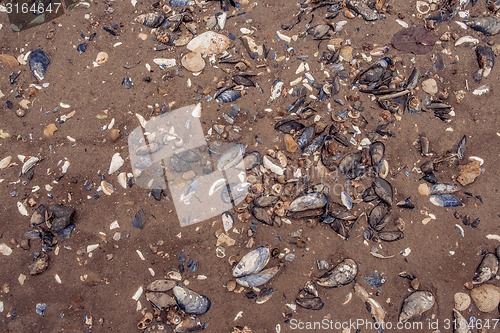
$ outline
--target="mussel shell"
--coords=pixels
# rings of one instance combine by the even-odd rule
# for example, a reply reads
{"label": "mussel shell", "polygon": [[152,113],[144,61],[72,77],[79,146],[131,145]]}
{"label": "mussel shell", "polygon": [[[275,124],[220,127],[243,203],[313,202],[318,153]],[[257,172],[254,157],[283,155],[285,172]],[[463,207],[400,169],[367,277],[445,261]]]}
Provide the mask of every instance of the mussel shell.
{"label": "mussel shell", "polygon": [[380,204],[376,206],[371,210],[369,214],[368,221],[369,225],[376,231],[380,231],[386,226],[390,219],[389,208],[385,204],[381,203]]}
{"label": "mussel shell", "polygon": [[30,52],[29,59],[29,63],[30,69],[35,77],[38,81],[42,81],[44,78],[47,70],[50,63],[50,59],[46,52],[39,48]]}
{"label": "mussel shell", "polygon": [[250,209],[250,211],[255,218],[256,219],[260,222],[265,224],[268,225],[272,226],[274,223],[272,216],[272,214],[268,212],[266,208],[259,207],[254,205]]}
{"label": "mussel shell", "polygon": [[495,17],[478,17],[476,18],[472,18],[467,21],[467,25],[474,30],[481,32],[486,35],[497,35],[500,31],[500,20]]}
{"label": "mussel shell", "polygon": [[256,304],[262,304],[269,300],[272,296],[274,291],[273,288],[262,288],[262,289],[257,296],[256,300]]}
{"label": "mussel shell", "polygon": [[330,226],[342,239],[347,240],[349,239],[349,232],[351,228],[347,227],[345,221],[338,219],[333,219],[333,221],[329,224]]}
{"label": "mussel shell", "polygon": [[282,132],[286,134],[290,134],[294,132],[298,132],[299,131],[305,127],[306,126],[299,122],[294,120],[285,119],[280,121],[276,124],[274,128],[277,130]]}
{"label": "mussel shell", "polygon": [[295,300],[296,304],[303,308],[311,310],[320,310],[322,309],[324,305],[323,301],[319,297],[309,298],[305,298],[297,297]]}
{"label": "mussel shell", "polygon": [[308,34],[312,36],[316,39],[319,39],[325,36],[329,31],[331,27],[328,25],[324,24],[320,24],[309,28],[307,31]]}
{"label": "mussel shell", "polygon": [[225,170],[239,166],[243,167],[242,160],[243,162],[243,157],[245,153],[245,144],[235,144],[230,146],[225,152],[221,154],[217,162],[217,170]]}
{"label": "mussel shell", "polygon": [[499,265],[498,259],[495,254],[491,253],[487,253],[483,258],[481,262],[475,271],[475,275],[472,280],[472,284],[480,284],[486,282],[495,277],[498,271],[498,263]]}
{"label": "mussel shell", "polygon": [[303,154],[304,156],[308,156],[313,154],[322,146],[324,141],[326,137],[326,135],[320,135],[308,145],[303,149]]}
{"label": "mussel shell", "polygon": [[176,284],[177,283],[173,280],[161,279],[160,280],[156,280],[147,286],[146,290],[148,291],[157,292],[165,292],[170,290],[174,288]]}
{"label": "mussel shell", "polygon": [[387,232],[382,231],[377,234],[378,238],[383,241],[390,242],[391,242],[403,239],[405,237],[404,236],[403,232],[399,231],[385,231]]}
{"label": "mussel shell", "polygon": [[181,160],[188,162],[198,162],[201,158],[200,154],[197,152],[191,149],[184,149],[180,151],[179,151],[174,154],[174,156],[176,156]]}
{"label": "mussel shell", "polygon": [[152,12],[150,13],[142,14],[136,17],[135,21],[144,25],[151,28],[155,28],[161,25],[165,20],[165,14],[160,12]]}
{"label": "mussel shell", "polygon": [[315,126],[312,126],[305,128],[300,135],[297,140],[298,147],[302,150],[312,141],[315,132],[314,127]]}
{"label": "mussel shell", "polygon": [[403,303],[399,317],[399,322],[403,323],[415,318],[421,315],[425,312],[431,309],[435,302],[435,299],[432,293],[428,291],[416,291],[406,297]]}
{"label": "mussel shell", "polygon": [[364,169],[361,166],[361,160],[362,156],[361,152],[355,152],[357,153],[352,153],[345,156],[341,161],[339,165],[339,169],[346,178],[352,180],[363,174]]}
{"label": "mussel shell", "polygon": [[161,310],[174,306],[177,304],[176,300],[171,296],[163,292],[147,291],[145,294],[147,300],[152,303],[155,307]]}
{"label": "mussel shell", "polygon": [[360,0],[351,0],[347,1],[346,6],[346,7],[351,10],[352,10],[363,17],[366,21],[372,21],[380,19],[386,17],[382,14],[379,14],[374,10],[369,7],[364,1]]}
{"label": "mussel shell", "polygon": [[404,199],[397,203],[397,206],[401,208],[414,209],[415,207],[414,203],[412,202],[410,197],[408,197]]}
{"label": "mussel shell", "polygon": [[255,83],[246,76],[242,75],[236,75],[232,77],[233,82],[237,84],[238,85],[246,86],[250,86],[254,87],[255,85]]}
{"label": "mussel shell", "polygon": [[469,321],[466,319],[464,317],[460,312],[455,309],[453,309],[453,333],[471,333],[471,332],[469,328]]}
{"label": "mussel shell", "polygon": [[245,167],[246,171],[253,169],[255,167],[259,166],[262,162],[262,158],[259,152],[252,152],[243,158],[243,163]]}
{"label": "mussel shell", "polygon": [[373,182],[373,187],[375,192],[380,199],[387,204],[387,205],[392,206],[393,202],[393,192],[392,185],[386,180],[382,178],[377,177]]}
{"label": "mussel shell", "polygon": [[289,211],[292,213],[310,210],[313,210],[325,207],[328,202],[327,196],[323,193],[313,192],[308,194],[301,196],[297,198],[291,202]]}
{"label": "mussel shell", "polygon": [[456,184],[433,184],[429,189],[429,194],[431,195],[446,194],[450,194],[456,192],[460,190],[460,187]]}
{"label": "mussel shell", "polygon": [[185,333],[199,331],[206,329],[208,324],[206,323],[202,323],[198,318],[191,316],[189,316],[181,321],[175,328],[174,332],[177,333]]}
{"label": "mussel shell", "polygon": [[444,194],[440,195],[431,195],[429,201],[436,206],[448,208],[451,207],[456,207],[461,205],[462,204],[461,200],[457,197],[451,194]]}
{"label": "mussel shell", "polygon": [[230,87],[225,87],[218,90],[214,96],[214,98],[220,103],[230,103],[235,101],[241,97],[241,93],[239,91],[230,89]]}
{"label": "mussel shell", "polygon": [[380,164],[384,157],[385,151],[385,146],[383,142],[378,141],[371,143],[369,150],[371,161],[373,167],[378,167],[379,163]]}
{"label": "mussel shell", "polygon": [[324,208],[318,208],[316,209],[311,209],[303,211],[293,212],[289,215],[293,218],[296,219],[309,218],[313,218],[321,216],[324,214],[325,210]]}
{"label": "mussel shell", "polygon": [[374,320],[378,325],[378,327],[384,327],[385,321],[385,317],[386,313],[384,309],[381,304],[372,298],[368,298],[365,303],[366,309],[371,313],[372,317]]}
{"label": "mussel shell", "polygon": [[183,311],[187,314],[194,315],[201,315],[205,313],[210,309],[211,305],[211,301],[207,296],[201,295],[197,293],[182,285],[178,285],[173,288],[173,293],[179,307]]}
{"label": "mussel shell", "polygon": [[256,198],[255,198],[253,202],[255,206],[259,207],[264,208],[268,207],[274,204],[279,198],[280,197],[269,195],[262,195]]}
{"label": "mussel shell", "polygon": [[266,266],[270,259],[270,251],[268,247],[264,246],[259,246],[245,255],[241,259],[238,263],[234,268],[232,273],[234,277],[240,277],[252,274],[260,271]]}
{"label": "mussel shell", "polygon": [[250,287],[248,288],[256,287],[260,286],[266,283],[272,278],[273,278],[280,268],[279,266],[266,269],[259,272],[237,278],[236,281],[238,284],[244,287]]}
{"label": "mussel shell", "polygon": [[348,284],[352,282],[355,278],[357,274],[357,265],[355,261],[351,259],[344,259],[343,261],[317,279],[316,283],[321,286],[325,287],[334,288],[343,286]]}

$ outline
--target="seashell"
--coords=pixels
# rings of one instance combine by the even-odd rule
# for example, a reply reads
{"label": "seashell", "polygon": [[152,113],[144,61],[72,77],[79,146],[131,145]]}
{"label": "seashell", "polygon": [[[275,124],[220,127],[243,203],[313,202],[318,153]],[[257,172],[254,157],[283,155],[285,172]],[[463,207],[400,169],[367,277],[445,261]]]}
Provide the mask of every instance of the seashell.
{"label": "seashell", "polygon": [[141,229],[144,227],[146,220],[146,216],[145,211],[144,209],[140,209],[135,215],[134,218],[131,223],[132,223],[133,227],[140,229]]}
{"label": "seashell", "polygon": [[462,36],[454,43],[455,47],[464,44],[470,45],[473,44],[478,44],[479,42],[479,40],[478,39],[471,36]]}
{"label": "seashell", "polygon": [[382,160],[383,160],[385,151],[385,144],[379,141],[376,141],[371,144],[370,145],[369,151],[371,159],[372,166],[376,168],[378,167]]}
{"label": "seashell", "polygon": [[255,83],[251,80],[245,75],[234,75],[232,78],[233,82],[238,85],[253,87],[255,86]]}
{"label": "seashell", "polygon": [[121,157],[119,153],[115,153],[112,158],[110,166],[108,172],[108,174],[112,174],[117,171],[123,166],[124,162],[123,158]]}
{"label": "seashell", "polygon": [[362,174],[364,170],[361,166],[361,160],[362,156],[360,151],[355,153],[345,155],[343,159],[341,160],[339,165],[339,169],[346,179],[350,179],[352,180],[356,178]]}
{"label": "seashell", "polygon": [[256,300],[256,304],[262,304],[268,301],[272,296],[274,291],[273,288],[263,288],[259,293],[257,296]]}
{"label": "seashell", "polygon": [[376,231],[380,231],[386,226],[389,221],[390,218],[389,209],[385,204],[381,203],[380,203],[371,210],[368,218],[368,222],[371,227]]}
{"label": "seashell", "polygon": [[460,313],[460,312],[455,309],[453,309],[453,328],[454,328],[453,332],[456,333],[471,333],[471,331],[469,328],[469,321],[464,318]]}
{"label": "seashell", "polygon": [[420,99],[418,97],[414,96],[410,96],[407,101],[406,106],[409,114],[414,114],[421,111]]}
{"label": "seashell", "polygon": [[460,187],[456,184],[435,184],[429,187],[427,184],[424,183],[419,186],[419,193],[423,194],[424,195],[432,195],[449,194],[454,193],[460,190]]}
{"label": "seashell", "polygon": [[313,310],[320,310],[322,309],[324,305],[323,301],[319,297],[309,298],[304,298],[298,297],[295,299],[295,303],[301,307],[306,309]]}
{"label": "seashell", "polygon": [[41,160],[37,157],[30,157],[28,160],[24,161],[21,171],[21,174],[25,174]]}
{"label": "seashell", "polygon": [[266,154],[263,158],[263,165],[264,167],[277,175],[282,176],[284,173],[284,169],[277,164],[272,158],[267,155]]}
{"label": "seashell", "polygon": [[316,283],[321,286],[325,287],[334,288],[343,286],[348,284],[352,282],[355,278],[357,274],[357,265],[355,261],[351,259],[344,259],[343,261],[317,279]]}
{"label": "seashell", "polygon": [[316,297],[318,297],[318,292],[316,288],[316,286],[314,282],[309,280],[310,281],[307,281],[303,289],[307,293]]}
{"label": "seashell", "polygon": [[347,192],[343,191],[341,193],[341,201],[344,206],[345,207],[349,210],[351,210],[353,206],[353,201],[352,199]]}
{"label": "seashell", "polygon": [[385,319],[386,313],[384,309],[379,302],[378,302],[372,298],[368,298],[365,303],[366,309],[370,312],[373,319],[377,324],[376,327],[385,327]]}
{"label": "seashell", "polygon": [[140,147],[136,149],[135,154],[139,156],[144,156],[155,153],[156,152],[162,148],[162,146],[157,142],[154,142],[147,144]]}
{"label": "seashell", "polygon": [[475,271],[475,275],[472,280],[472,284],[480,284],[488,281],[495,277],[498,271],[498,259],[495,254],[491,253],[487,253],[483,258],[481,262]]}
{"label": "seashell", "polygon": [[44,79],[47,70],[50,63],[50,59],[46,52],[39,48],[30,52],[29,57],[29,63],[30,69],[35,77],[38,81],[42,81]]}
{"label": "seashell", "polygon": [[265,208],[258,207],[256,206],[252,206],[250,210],[252,214],[258,221],[268,225],[273,225],[274,223],[272,216]]}
{"label": "seashell", "polygon": [[243,158],[243,162],[246,171],[250,170],[258,166],[262,163],[262,159],[260,153],[258,152],[252,152]]}
{"label": "seashell", "polygon": [[189,316],[191,317],[188,317],[183,320],[176,326],[174,331],[177,333],[184,333],[198,331],[206,329],[207,325],[206,323],[202,323],[198,318]]}
{"label": "seashell", "polygon": [[250,184],[247,182],[243,183],[230,183],[228,187],[227,185],[223,188],[221,194],[221,199],[226,203],[239,202],[241,202],[237,200],[244,197],[248,194],[248,188]]}
{"label": "seashell", "polygon": [[408,197],[403,200],[397,203],[396,205],[399,207],[403,208],[414,209],[415,207],[414,203],[411,201],[411,197]]}
{"label": "seashell", "polygon": [[495,55],[492,48],[486,45],[487,46],[477,46],[476,51],[477,61],[480,68],[474,75],[475,81],[479,82],[483,77],[486,78],[491,72],[494,66],[495,62]]}
{"label": "seashell", "polygon": [[486,313],[490,313],[494,311],[498,308],[500,301],[500,288],[494,285],[490,284],[483,284],[471,290],[471,297],[477,307],[481,312]]}
{"label": "seashell", "polygon": [[241,95],[240,91],[230,89],[230,87],[225,87],[218,90],[214,96],[214,98],[220,103],[229,103],[233,102],[241,97]]}
{"label": "seashell", "polygon": [[233,227],[234,223],[234,219],[231,213],[227,212],[222,213],[222,217],[221,215],[224,231],[227,232]]}
{"label": "seashell", "polygon": [[95,63],[98,65],[101,65],[108,61],[109,57],[107,53],[105,52],[99,52],[96,57]]}
{"label": "seashell", "polygon": [[467,26],[471,27],[472,29],[480,32],[486,35],[497,35],[500,31],[500,20],[496,17],[483,17],[471,18],[466,21]]}
{"label": "seashell", "polygon": [[360,15],[367,21],[374,21],[380,19],[385,18],[385,15],[377,13],[376,11],[371,9],[364,1],[360,0],[351,0],[346,2],[346,8],[351,10]]}
{"label": "seashell", "polygon": [[177,63],[175,58],[170,59],[164,58],[156,58],[152,61],[162,69],[166,69],[168,68],[175,67]]}
{"label": "seashell", "polygon": [[428,291],[416,291],[411,294],[405,298],[399,316],[399,322],[405,323],[409,320],[421,316],[425,312],[431,309],[435,302],[435,299],[432,293]]}
{"label": "seashell", "polygon": [[419,14],[424,15],[428,14],[430,10],[430,4],[424,1],[419,0],[417,1],[416,2],[416,8]]}
{"label": "seashell", "polygon": [[187,314],[192,315],[201,315],[205,313],[209,310],[211,306],[211,302],[209,298],[203,295],[201,295],[193,291],[182,285],[178,285],[173,288],[173,293],[179,307],[183,311]]}
{"label": "seashell", "polygon": [[70,225],[74,216],[75,212],[74,208],[61,205],[51,204],[48,208],[48,216],[53,216],[54,218],[51,223],[51,228],[50,226],[51,231],[57,232],[61,231]]}
{"label": "seashell", "polygon": [[190,6],[194,5],[195,3],[195,1],[191,0],[169,0],[169,6],[173,7]]}
{"label": "seashell", "polygon": [[300,135],[297,140],[298,147],[302,150],[310,143],[313,138],[315,131],[313,126],[312,126],[305,128]]}
{"label": "seashell", "polygon": [[295,213],[296,212],[301,212],[310,210],[321,209],[325,207],[328,203],[328,199],[326,195],[322,193],[317,192],[313,192],[308,194],[301,196],[297,198],[290,203],[290,207],[289,212]]}
{"label": "seashell", "polygon": [[268,207],[274,205],[279,198],[280,197],[269,195],[262,195],[256,198],[255,198],[253,202],[255,206],[263,208]]}
{"label": "seashell", "polygon": [[43,273],[49,266],[49,256],[45,253],[41,252],[37,252],[37,256],[34,261],[33,263],[28,266],[30,276],[31,275],[37,275]]}
{"label": "seashell", "polygon": [[278,266],[263,270],[259,272],[237,278],[236,281],[238,284],[244,287],[250,287],[248,288],[256,287],[260,286],[266,283],[272,278],[276,275],[280,268],[279,266]]}
{"label": "seashell", "polygon": [[231,42],[227,36],[211,31],[207,31],[197,36],[190,41],[187,45],[188,50],[199,53],[203,55],[207,55],[218,54],[224,52],[229,46]]}
{"label": "seashell", "polygon": [[325,139],[326,135],[321,135],[314,140],[308,145],[303,149],[303,151],[302,155],[307,156],[314,154],[318,149],[322,146]]}
{"label": "seashell", "polygon": [[484,94],[489,93],[491,90],[492,92],[492,87],[490,84],[486,84],[476,88],[473,92],[472,91],[473,95],[480,96]]}
{"label": "seashell", "polygon": [[266,266],[270,259],[270,251],[268,247],[264,246],[260,246],[243,256],[236,266],[234,268],[232,273],[234,277],[240,277],[252,274],[260,271]]}
{"label": "seashell", "polygon": [[149,285],[146,289],[146,299],[150,302],[157,308],[160,310],[175,306],[177,304],[175,299],[171,296],[165,293],[174,288],[176,284],[176,282],[172,280],[156,280]]}
{"label": "seashell", "polygon": [[126,172],[122,172],[117,176],[119,185],[123,187],[124,189],[128,188],[128,178]]}
{"label": "seashell", "polygon": [[165,14],[161,12],[152,12],[150,13],[142,14],[138,16],[135,18],[135,22],[139,23],[151,28],[155,28],[160,26],[165,20]]}
{"label": "seashell", "polygon": [[7,256],[11,255],[13,251],[12,250],[7,244],[3,243],[1,243],[0,246],[0,254]]}
{"label": "seashell", "polygon": [[109,195],[113,194],[115,190],[114,189],[113,185],[105,181],[101,181],[101,184],[100,184],[102,191],[104,194]]}
{"label": "seashell", "polygon": [[404,236],[403,232],[399,231],[388,231],[386,232],[379,232],[377,235],[380,240],[388,242],[391,242],[403,239],[405,237]]}
{"label": "seashell", "polygon": [[436,206],[443,207],[447,208],[452,207],[460,206],[462,204],[461,200],[457,197],[451,194],[443,194],[441,195],[434,195],[430,196],[430,202]]}
{"label": "seashell", "polygon": [[205,68],[205,62],[200,53],[196,52],[192,52],[185,54],[181,59],[181,63],[183,67],[187,69],[188,71],[193,72],[195,73],[200,72]]}
{"label": "seashell", "polygon": [[17,202],[17,207],[20,214],[24,216],[29,216],[29,214],[25,205],[21,202]]}
{"label": "seashell", "polygon": [[375,193],[381,200],[387,204],[387,205],[392,206],[393,202],[393,191],[392,186],[389,182],[384,179],[377,177],[373,182],[373,186]]}
{"label": "seashell", "polygon": [[386,179],[389,173],[389,164],[385,159],[380,163],[379,167],[378,176],[383,179]]}
{"label": "seashell", "polygon": [[[217,162],[217,170],[227,170],[233,168],[237,166],[242,168],[243,157],[245,153],[245,144],[234,144],[229,147],[220,157]],[[228,146],[224,146],[224,148]]]}
{"label": "seashell", "polygon": [[271,94],[268,103],[270,103],[277,99],[277,98],[281,96],[282,90],[284,85],[283,81],[279,80],[275,80],[272,85],[271,90]]}
{"label": "seashell", "polygon": [[418,82],[420,78],[420,72],[418,68],[416,67],[414,67],[407,80],[405,83],[405,89],[406,89],[410,90],[415,88],[418,84]]}
{"label": "seashell", "polygon": [[0,161],[0,169],[4,169],[8,167],[10,164],[12,160],[12,156],[8,156],[6,157],[1,160]]}
{"label": "seashell", "polygon": [[314,26],[307,29],[307,33],[312,36],[316,39],[320,39],[326,35],[329,31],[330,30],[330,26],[325,24],[321,24]]}
{"label": "seashell", "polygon": [[261,56],[263,55],[263,47],[256,44],[254,40],[254,39],[249,36],[243,36],[240,38],[243,43],[244,47],[252,59],[256,59]]}
{"label": "seashell", "polygon": [[277,130],[286,134],[292,134],[301,130],[305,127],[302,123],[292,120],[285,119],[280,121],[276,124],[274,128]]}

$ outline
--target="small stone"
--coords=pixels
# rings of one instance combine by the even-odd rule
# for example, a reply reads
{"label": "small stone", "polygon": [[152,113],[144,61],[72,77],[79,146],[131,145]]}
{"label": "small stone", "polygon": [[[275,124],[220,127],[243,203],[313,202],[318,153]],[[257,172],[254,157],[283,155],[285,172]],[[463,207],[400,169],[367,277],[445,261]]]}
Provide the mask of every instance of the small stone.
{"label": "small stone", "polygon": [[457,177],[457,181],[463,186],[465,186],[470,184],[474,182],[476,178],[480,175],[480,162],[476,160],[473,160],[473,161],[465,165],[463,165],[459,166],[459,176]]}
{"label": "small stone", "polygon": [[56,125],[52,123],[45,127],[43,132],[46,137],[50,137],[53,136],[54,132],[56,132],[58,129]]}
{"label": "small stone", "polygon": [[144,33],[139,33],[138,36],[138,38],[144,41],[148,38],[148,35]]}
{"label": "small stone", "polygon": [[342,46],[340,50],[339,54],[342,58],[344,61],[349,62],[353,59],[353,49],[352,47],[347,45],[348,46]]}
{"label": "small stone", "polygon": [[500,44],[496,44],[492,46],[492,49],[495,55],[495,56],[499,56],[500,54]]}
{"label": "small stone", "polygon": [[116,142],[120,137],[121,135],[121,131],[119,129],[113,128],[109,130],[108,134],[109,138],[112,142]]}
{"label": "small stone", "polygon": [[227,290],[231,292],[232,292],[236,289],[237,283],[236,285],[236,281],[232,280],[230,281],[226,284],[226,286]]}
{"label": "small stone", "polygon": [[497,309],[500,302],[500,288],[497,287],[491,284],[484,284],[480,286],[475,288],[471,292],[471,297],[477,307],[481,312],[488,313],[492,312]]}
{"label": "small stone", "polygon": [[414,290],[418,290],[420,285],[420,282],[418,278],[416,278],[411,281],[411,286]]}
{"label": "small stone", "polygon": [[22,109],[17,109],[15,112],[18,117],[24,117],[26,113],[26,111]]}
{"label": "small stone", "polygon": [[455,303],[454,308],[459,311],[464,311],[469,307],[471,303],[471,299],[469,295],[465,293],[459,292],[454,295],[454,301]]}
{"label": "small stone", "polygon": [[422,90],[427,93],[431,95],[433,95],[437,94],[438,90],[437,83],[435,79],[431,78],[422,82]]}
{"label": "small stone", "polygon": [[181,64],[189,71],[197,73],[197,72],[201,72],[204,68],[205,66],[205,62],[200,53],[196,52],[190,52],[183,56],[181,60]]}
{"label": "small stone", "polygon": [[298,145],[290,134],[285,134],[284,139],[284,141],[287,152],[293,153],[298,149]]}

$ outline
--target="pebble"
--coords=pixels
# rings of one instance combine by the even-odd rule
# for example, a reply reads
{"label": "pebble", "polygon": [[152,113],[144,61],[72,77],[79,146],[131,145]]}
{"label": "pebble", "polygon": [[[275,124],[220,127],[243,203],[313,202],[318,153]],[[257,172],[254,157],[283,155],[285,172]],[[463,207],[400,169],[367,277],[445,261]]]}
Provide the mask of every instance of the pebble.
{"label": "pebble", "polygon": [[188,53],[182,57],[181,62],[182,66],[186,68],[188,71],[193,72],[200,72],[204,69],[205,65],[205,62],[200,53],[196,52],[192,52]]}
{"label": "pebble", "polygon": [[431,95],[433,95],[437,94],[438,90],[437,83],[435,79],[431,78],[422,82],[422,90],[427,93]]}
{"label": "pebble", "polygon": [[457,177],[457,181],[463,186],[469,185],[470,184],[474,182],[476,178],[480,175],[481,171],[480,170],[480,162],[476,160],[473,160],[473,161],[465,165],[463,165],[459,166],[459,176]]}
{"label": "pebble", "polygon": [[454,295],[454,304],[455,302],[454,308],[459,311],[464,311],[470,306],[471,302],[471,298],[468,294],[460,292],[459,292]]}
{"label": "pebble", "polygon": [[488,313],[492,312],[497,309],[500,302],[500,289],[494,285],[490,284],[484,284],[480,286],[475,288],[471,292],[471,297],[477,307],[481,312]]}
{"label": "pebble", "polygon": [[120,137],[121,135],[121,131],[119,129],[113,128],[114,129],[110,129],[108,133],[109,138],[112,142],[116,142]]}
{"label": "pebble", "polygon": [[52,123],[45,127],[43,132],[46,137],[51,137],[58,129],[56,125]]}
{"label": "pebble", "polygon": [[350,46],[342,46],[339,52],[339,54],[342,58],[343,60],[348,62],[352,61],[353,57],[353,48]]}

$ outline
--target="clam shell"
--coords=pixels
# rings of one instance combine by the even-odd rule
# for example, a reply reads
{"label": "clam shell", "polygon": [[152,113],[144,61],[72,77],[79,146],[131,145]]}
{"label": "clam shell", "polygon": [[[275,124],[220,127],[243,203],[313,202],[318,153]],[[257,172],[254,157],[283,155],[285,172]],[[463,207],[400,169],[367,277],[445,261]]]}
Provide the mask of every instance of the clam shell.
{"label": "clam shell", "polygon": [[30,157],[29,159],[24,162],[21,171],[21,173],[24,174],[27,172],[39,162],[41,160],[37,157]]}
{"label": "clam shell", "polygon": [[299,197],[292,201],[289,211],[293,213],[298,212],[313,210],[325,207],[328,202],[328,198],[325,194],[317,192],[313,192]]}
{"label": "clam shell", "polygon": [[194,315],[201,315],[205,313],[209,310],[211,306],[211,302],[209,298],[203,295],[197,293],[182,285],[178,285],[173,288],[173,293],[179,307],[183,311],[187,314]]}
{"label": "clam shell", "polygon": [[224,231],[227,232],[232,228],[234,223],[234,219],[231,213],[229,212],[225,212],[223,213],[222,213],[221,217],[223,225]]}
{"label": "clam shell", "polygon": [[157,280],[151,283],[146,289],[146,299],[149,301],[159,309],[161,310],[166,308],[171,307],[177,304],[173,297],[165,293],[166,292],[174,288],[176,284],[176,282],[172,280],[167,280],[163,279],[161,280]]}
{"label": "clam shell", "polygon": [[343,286],[348,284],[352,282],[355,278],[357,274],[357,265],[355,261],[351,259],[344,259],[343,261],[317,279],[316,283],[321,286],[325,287],[334,288]]}
{"label": "clam shell", "polygon": [[313,310],[320,310],[322,309],[324,305],[323,301],[319,297],[309,298],[304,298],[298,297],[295,299],[295,303],[301,307],[306,309]]}
{"label": "clam shell", "polygon": [[236,281],[239,284],[244,287],[257,287],[262,285],[266,283],[279,271],[280,267],[276,266],[268,269],[263,270],[259,272],[237,278]]}
{"label": "clam shell", "polygon": [[212,31],[208,31],[199,35],[194,38],[187,44],[187,48],[191,51],[206,55],[217,54],[224,52],[229,46],[231,42],[228,37],[217,33]]}
{"label": "clam shell", "polygon": [[487,253],[483,258],[476,270],[475,275],[472,280],[472,284],[480,284],[486,282],[495,277],[498,271],[498,259],[495,254],[491,253]]}
{"label": "clam shell", "polygon": [[243,256],[236,266],[234,268],[232,273],[234,277],[240,277],[244,276],[261,271],[267,264],[270,259],[270,251],[268,247],[264,246],[260,246]]}
{"label": "clam shell", "polygon": [[128,189],[128,178],[126,172],[122,172],[117,176],[119,185],[126,189],[127,187]]}
{"label": "clam shell", "polygon": [[193,72],[195,73],[200,72],[205,68],[205,62],[200,53],[196,52],[192,52],[185,54],[181,59],[181,63],[183,67],[187,69],[188,71]]}
{"label": "clam shell", "polygon": [[432,293],[428,291],[416,291],[406,297],[403,303],[399,317],[399,322],[403,323],[415,318],[421,315],[425,312],[431,309],[435,302],[435,299]]}

